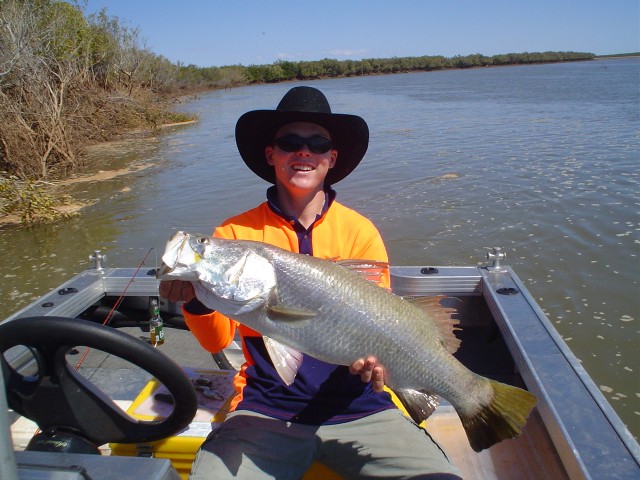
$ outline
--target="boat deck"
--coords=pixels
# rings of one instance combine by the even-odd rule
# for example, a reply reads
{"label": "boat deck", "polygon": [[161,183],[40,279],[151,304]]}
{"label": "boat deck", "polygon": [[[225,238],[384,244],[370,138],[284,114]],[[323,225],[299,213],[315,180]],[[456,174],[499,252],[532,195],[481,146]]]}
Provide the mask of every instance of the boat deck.
{"label": "boat deck", "polygon": [[452,407],[440,407],[426,422],[426,429],[439,444],[457,467],[463,472],[464,478],[479,480],[511,480],[515,479],[524,480],[555,479],[560,480],[569,478],[536,409],[529,417],[522,436],[515,439],[505,440],[479,453],[472,450],[458,416]]}
{"label": "boat deck", "polygon": [[[427,430],[464,474],[464,478],[485,479],[564,479],[568,477],[538,414],[534,411],[528,421],[523,435],[517,439],[505,441],[478,454],[471,449],[459,418],[451,406],[441,405],[427,421]],[[114,399],[123,410],[127,409],[138,394],[151,379],[149,374],[123,360],[96,350],[91,350],[78,370],[93,383]],[[169,357],[183,365],[207,369],[216,369],[211,355],[204,351],[188,331],[169,328],[165,330],[165,343],[158,348]],[[24,450],[37,428],[34,423],[24,418],[20,418],[11,425],[15,451]],[[148,334],[136,327],[127,327],[120,329],[132,335],[146,339]],[[109,445],[102,445],[101,450],[104,455],[112,453]],[[77,353],[70,359],[71,363],[85,352],[79,348]]]}

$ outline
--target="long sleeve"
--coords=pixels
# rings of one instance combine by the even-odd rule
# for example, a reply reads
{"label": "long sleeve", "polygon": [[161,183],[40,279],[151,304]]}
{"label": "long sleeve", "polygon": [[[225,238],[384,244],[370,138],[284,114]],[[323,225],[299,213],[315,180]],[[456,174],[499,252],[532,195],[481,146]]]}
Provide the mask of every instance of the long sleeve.
{"label": "long sleeve", "polygon": [[234,338],[237,323],[216,312],[201,314],[190,313],[187,309],[183,307],[183,314],[188,328],[204,349],[212,353],[216,353],[227,347]]}

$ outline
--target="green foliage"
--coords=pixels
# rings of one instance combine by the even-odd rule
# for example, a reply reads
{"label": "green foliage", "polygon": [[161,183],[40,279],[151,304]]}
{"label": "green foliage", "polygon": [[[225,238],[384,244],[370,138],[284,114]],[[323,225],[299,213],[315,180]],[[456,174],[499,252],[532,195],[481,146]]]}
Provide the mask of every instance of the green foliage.
{"label": "green foliage", "polygon": [[70,197],[64,194],[59,196],[52,194],[51,189],[42,183],[30,180],[22,181],[17,177],[0,171],[0,216],[14,215],[20,218],[23,224],[55,220],[65,215],[56,208],[69,203]]}
{"label": "green foliage", "polygon": [[[205,67],[175,63],[147,49],[138,29],[116,17],[108,16],[106,8],[95,14],[85,15],[83,0],[0,0],[0,169],[22,178],[44,179],[68,174],[79,167],[82,147],[90,142],[110,139],[126,131],[152,128],[177,121],[159,99],[211,89],[236,87],[249,84],[409,72],[594,59],[594,54],[574,52],[510,53],[488,57],[479,53],[449,58],[438,56],[375,58],[342,61],[326,58],[316,61],[279,61],[265,65]],[[32,186],[26,185],[22,189],[25,218],[30,218],[32,209],[48,208],[47,199]]]}
{"label": "green foliage", "polygon": [[43,31],[47,31],[51,32],[49,43],[42,45],[45,54],[51,54],[53,58],[58,61],[71,61],[75,59],[80,55],[84,56],[89,49],[91,37],[91,31],[83,14],[79,9],[65,2],[53,2],[44,9],[40,18],[40,27]]}
{"label": "green foliage", "polygon": [[250,83],[267,83],[279,81],[300,80],[349,76],[402,73],[409,72],[510,65],[587,60],[593,59],[594,55],[590,53],[568,52],[554,52],[532,53],[526,52],[518,54],[513,53],[488,57],[478,53],[465,56],[456,56],[448,58],[442,56],[396,57],[384,59],[372,58],[360,60],[347,60],[341,61],[326,58],[318,61],[303,61],[297,62],[285,61],[279,61],[271,65],[252,65],[246,68],[247,78]]}
{"label": "green foliage", "polygon": [[287,81],[288,80],[292,80],[297,78],[299,74],[299,67],[296,62],[286,61],[276,61],[275,65],[278,65],[281,69],[283,73],[283,80]]}

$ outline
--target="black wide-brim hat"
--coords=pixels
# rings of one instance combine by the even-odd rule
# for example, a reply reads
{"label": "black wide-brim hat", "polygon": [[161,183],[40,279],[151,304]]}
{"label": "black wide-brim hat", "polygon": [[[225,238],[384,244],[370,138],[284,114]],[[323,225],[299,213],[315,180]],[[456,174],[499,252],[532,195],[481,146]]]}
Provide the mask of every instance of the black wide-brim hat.
{"label": "black wide-brim hat", "polygon": [[311,87],[302,86],[290,89],[284,96],[275,110],[256,110],[245,113],[237,120],[235,135],[237,146],[242,159],[253,172],[268,182],[276,184],[275,169],[267,163],[265,155],[266,146],[273,144],[274,136],[281,127],[292,122],[308,122],[320,125],[329,131],[334,147],[339,153],[334,167],[329,170],[324,183],[331,185],[338,182],[350,174],[360,162],[367,151],[369,138],[369,130],[365,120],[356,115],[332,113],[329,104],[323,92]]}

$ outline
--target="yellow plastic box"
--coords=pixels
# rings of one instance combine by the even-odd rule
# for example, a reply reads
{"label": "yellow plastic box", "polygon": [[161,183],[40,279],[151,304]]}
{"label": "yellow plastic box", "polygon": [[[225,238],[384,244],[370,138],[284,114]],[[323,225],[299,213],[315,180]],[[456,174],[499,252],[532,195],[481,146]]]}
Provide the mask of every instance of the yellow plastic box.
{"label": "yellow plastic box", "polygon": [[[110,443],[111,455],[126,456],[140,456],[164,458],[169,459],[182,478],[187,480],[196,452],[212,429],[212,423],[222,422],[226,416],[234,392],[232,380],[237,372],[224,370],[201,370],[185,368],[185,372],[192,381],[196,387],[199,407],[189,427],[172,437],[158,441],[141,444]],[[174,407],[169,403],[158,401],[154,395],[168,393],[165,387],[154,378],[141,391],[127,410],[128,415],[141,420],[153,420],[168,416]]]}
{"label": "yellow plastic box", "polygon": [[[158,441],[141,444],[110,443],[111,455],[168,458],[182,479],[187,480],[197,451],[213,428],[212,423],[221,423],[226,417],[232,399],[234,395],[233,378],[237,372],[224,370],[200,370],[185,368],[185,372],[196,386],[199,407],[194,418],[188,428],[172,437]],[[128,415],[141,420],[152,420],[167,417],[173,409],[172,405],[158,401],[153,397],[157,394],[168,393],[165,387],[153,378],[141,391],[127,410]],[[315,462],[304,477],[305,480],[319,479],[326,480],[337,480],[341,478],[322,464]]]}

